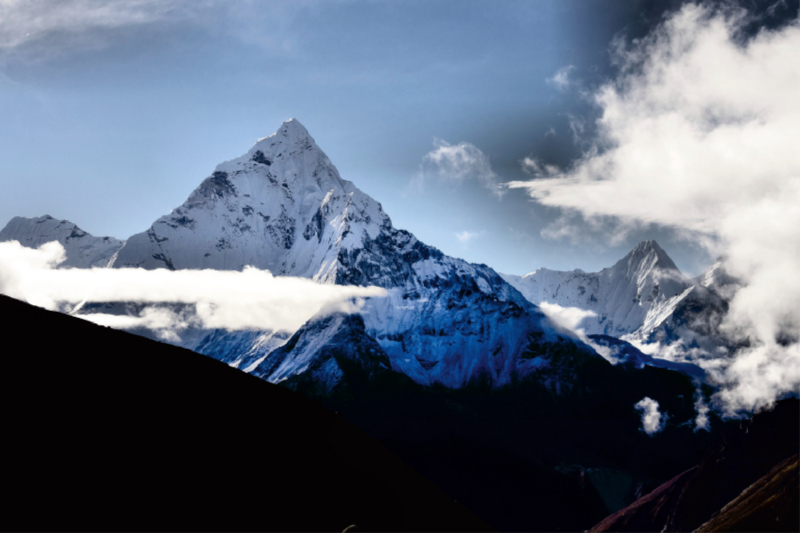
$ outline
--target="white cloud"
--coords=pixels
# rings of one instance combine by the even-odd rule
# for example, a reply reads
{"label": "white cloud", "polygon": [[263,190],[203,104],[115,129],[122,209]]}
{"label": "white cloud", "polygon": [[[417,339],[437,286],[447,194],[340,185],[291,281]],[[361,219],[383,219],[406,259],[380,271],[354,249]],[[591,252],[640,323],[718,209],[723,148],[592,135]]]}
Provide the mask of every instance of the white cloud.
{"label": "white cloud", "polygon": [[597,123],[599,134],[592,148],[570,168],[526,182],[513,182],[508,186],[522,188],[541,204],[560,207],[588,218],[613,217],[621,221],[621,228],[652,223],[698,237],[712,256],[725,255],[729,272],[746,283],[733,298],[724,326],[731,336],[749,340],[751,347],[707,366],[724,389],[715,399],[729,412],[768,405],[779,396],[800,391],[800,278],[800,153],[796,146],[800,133],[800,24],[796,21],[778,30],[761,32],[744,44],[733,38],[745,17],[742,12],[718,11],[692,4],[683,7],[650,35],[631,46],[618,45],[616,58],[622,72],[617,80],[602,87],[594,96],[603,113]]}
{"label": "white cloud", "polygon": [[584,319],[597,316],[595,312],[575,307],[563,307],[555,303],[541,302],[539,306],[543,313],[555,323],[560,326],[573,331],[577,329]]}
{"label": "white cloud", "polygon": [[590,346],[599,354],[613,364],[617,364],[617,358],[612,354],[612,350],[608,347],[596,343],[591,340],[586,333],[584,328],[579,327],[585,319],[598,316],[595,312],[575,307],[563,307],[555,303],[541,302],[538,306],[553,324],[559,327],[570,331],[576,335],[581,341]]}
{"label": "white cloud", "polygon": [[[367,297],[381,297],[387,294],[383,288],[330,285],[323,285],[304,278],[274,277],[270,272],[247,267],[242,271],[186,270],[175,271],[134,269],[59,269],[55,267],[66,258],[63,247],[57,242],[46,243],[37,249],[25,248],[15,241],[0,243],[0,293],[50,309],[56,309],[61,302],[130,302],[149,304],[138,316],[88,315],[83,317],[105,325],[124,328],[146,327],[159,330],[165,335],[193,324],[208,328],[239,329],[268,329],[294,331],[315,314],[338,311],[355,312]],[[194,312],[181,314],[173,309],[149,306],[160,303],[194,304]]]}
{"label": "white cloud", "polygon": [[[331,3],[318,0],[276,0],[268,2],[209,0],[194,1],[190,0],[0,0],[0,56],[21,54],[24,60],[53,57],[80,50],[105,48],[120,40],[122,32],[128,30],[139,32],[147,28],[165,29],[176,36],[180,26],[189,26],[214,34],[223,33],[248,44],[257,46],[267,53],[285,55],[294,53],[301,45],[296,25],[299,16],[306,12],[318,12],[331,6]],[[265,24],[269,26],[269,31],[264,31]]]}
{"label": "white cloud", "polygon": [[426,166],[431,166],[439,177],[459,182],[474,180],[480,183],[487,188],[500,199],[505,192],[497,174],[492,170],[489,158],[478,148],[471,143],[463,142],[453,145],[439,139],[434,139],[434,149],[423,157],[423,167],[418,177],[419,186],[426,175]]}
{"label": "white cloud", "polygon": [[710,429],[710,423],[708,417],[709,408],[703,398],[701,391],[697,390],[696,395],[695,408],[698,416],[695,419],[695,427],[694,431],[702,430],[709,431]]}
{"label": "white cloud", "polygon": [[659,406],[658,402],[647,396],[633,406],[642,413],[642,430],[649,435],[653,435],[664,429],[666,421],[668,417],[666,413],[662,415],[659,411]]}
{"label": "white cloud", "polygon": [[547,165],[532,157],[525,157],[520,161],[520,165],[525,172],[539,178],[552,177],[560,174],[558,167],[551,165]]}
{"label": "white cloud", "polygon": [[553,77],[549,78],[546,80],[549,84],[553,85],[560,91],[566,91],[572,83],[569,74],[577,68],[573,65],[568,65],[558,70]]}

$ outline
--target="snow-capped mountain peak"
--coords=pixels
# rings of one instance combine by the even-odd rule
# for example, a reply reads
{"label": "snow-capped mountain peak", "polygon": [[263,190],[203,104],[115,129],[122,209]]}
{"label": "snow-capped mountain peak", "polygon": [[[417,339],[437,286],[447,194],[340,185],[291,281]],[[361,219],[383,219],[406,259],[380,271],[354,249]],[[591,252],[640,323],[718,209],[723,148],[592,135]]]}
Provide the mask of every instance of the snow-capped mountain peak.
{"label": "snow-capped mountain peak", "polygon": [[333,189],[350,193],[356,190],[352,183],[343,180],[336,169],[305,128],[297,119],[290,119],[282,124],[276,133],[260,139],[242,156],[220,164],[216,167],[215,172],[238,172],[261,164],[260,170],[272,170],[268,174],[280,183],[293,184],[299,180],[304,183],[298,184],[301,188],[315,186],[326,191]]}
{"label": "snow-capped mountain peak", "polygon": [[614,265],[611,269],[620,269],[624,266],[626,271],[626,275],[633,277],[640,275],[645,275],[653,270],[658,269],[667,272],[671,271],[680,275],[679,269],[668,255],[658,244],[655,240],[647,240],[639,243],[623,258]]}
{"label": "snow-capped mountain peak", "polygon": [[[377,285],[389,290],[389,297],[367,301],[362,311],[364,334],[388,356],[393,370],[402,372],[421,384],[439,383],[456,388],[475,379],[488,379],[499,386],[544,365],[549,347],[564,339],[548,323],[544,316],[490,268],[447,256],[419,241],[407,231],[395,229],[379,203],[344,179],[297,119],[284,122],[275,134],[258,140],[243,156],[219,164],[181,206],[155,222],[147,231],[130,238],[114,259],[114,267],[242,269],[246,264],[269,270],[274,274],[307,277],[322,283]],[[288,369],[308,368],[298,362],[308,360],[327,369],[325,357],[318,361],[317,336],[327,330],[308,324],[303,333],[303,350],[280,351],[282,364],[274,368],[266,349],[244,346],[256,343],[245,334],[215,334],[190,347],[244,368],[259,368],[260,375],[272,381],[288,378]],[[541,357],[522,356],[535,332]],[[231,358],[231,345],[247,358]],[[590,356],[595,354],[583,344],[578,350]]]}
{"label": "snow-capped mountain peak", "polygon": [[59,267],[75,267],[79,268],[100,267],[105,267],[124,243],[112,237],[95,237],[81,229],[75,224],[67,220],[59,220],[47,215],[40,217],[13,217],[0,232],[0,242],[15,240],[28,247],[35,248],[47,242],[58,241],[65,247],[66,259]]}
{"label": "snow-capped mountain peak", "polygon": [[596,315],[585,318],[581,325],[589,334],[602,334],[618,336],[633,332],[643,325],[650,310],[661,303],[685,291],[690,285],[667,254],[655,240],[647,240],[638,244],[624,257],[612,266],[595,273],[587,273],[579,269],[563,272],[543,268],[523,276],[503,275],[504,279],[513,285],[530,301],[538,305],[544,302],[557,304],[563,307],[576,307],[591,311]]}
{"label": "snow-capped mountain peak", "polygon": [[112,263],[114,267],[139,266],[146,268],[195,269],[209,268],[239,271],[248,264],[277,274],[307,277],[324,282],[335,282],[339,266],[339,252],[358,246],[365,239],[374,239],[391,223],[379,204],[340,176],[337,170],[299,121],[293,119],[283,123],[277,132],[256,142],[243,156],[222,163],[191,194],[184,204],[158,220],[146,231],[130,238]]}

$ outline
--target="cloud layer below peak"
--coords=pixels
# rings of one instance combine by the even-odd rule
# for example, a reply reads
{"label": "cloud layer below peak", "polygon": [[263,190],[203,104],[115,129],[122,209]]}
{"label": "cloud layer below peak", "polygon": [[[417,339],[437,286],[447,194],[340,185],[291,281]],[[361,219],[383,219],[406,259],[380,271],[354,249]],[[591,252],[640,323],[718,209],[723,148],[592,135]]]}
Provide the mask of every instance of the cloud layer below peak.
{"label": "cloud layer below peak", "polygon": [[[61,303],[100,302],[132,302],[150,306],[164,303],[193,305],[195,309],[190,320],[205,328],[271,330],[294,331],[313,316],[320,313],[357,311],[364,298],[386,296],[386,290],[376,287],[323,285],[304,278],[276,277],[269,272],[247,267],[242,271],[189,270],[171,271],[165,269],[149,270],[135,268],[119,269],[100,268],[86,269],[56,269],[65,257],[64,248],[57,242],[46,243],[37,249],[25,248],[15,241],[0,243],[0,293],[53,310]],[[124,328],[146,327],[167,332],[168,338],[170,328],[180,330],[187,326],[187,318],[169,309],[146,307],[139,316],[87,315],[83,317],[108,326]]]}

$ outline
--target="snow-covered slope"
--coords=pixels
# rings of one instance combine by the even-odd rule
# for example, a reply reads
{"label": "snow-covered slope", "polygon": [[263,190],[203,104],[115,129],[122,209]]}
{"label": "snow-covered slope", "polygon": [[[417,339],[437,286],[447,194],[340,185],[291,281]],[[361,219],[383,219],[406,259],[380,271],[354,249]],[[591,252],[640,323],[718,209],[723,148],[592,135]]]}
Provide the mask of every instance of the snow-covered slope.
{"label": "snow-covered slope", "polygon": [[589,334],[604,334],[618,337],[639,330],[652,315],[668,307],[670,300],[686,291],[691,285],[662,248],[654,240],[642,242],[613,266],[594,273],[587,273],[581,270],[567,271],[556,271],[543,268],[522,276],[502,274],[503,278],[515,287],[530,301],[536,304],[544,302],[554,303],[564,307],[576,307],[594,312],[596,316],[586,317],[580,325]]}
{"label": "snow-covered slope", "polygon": [[45,216],[35,218],[15,217],[0,231],[0,242],[16,240],[24,246],[35,248],[47,242],[57,241],[64,246],[67,258],[60,266],[61,268],[70,267],[86,268],[91,267],[106,267],[114,255],[122,246],[123,242],[111,237],[95,237],[77,227],[74,223],[64,220],[58,220],[45,214]]}
{"label": "snow-covered slope", "polygon": [[706,376],[705,371],[699,366],[692,363],[671,361],[645,354],[627,341],[606,335],[591,335],[590,340],[596,344],[605,347],[610,350],[610,356],[617,358],[619,363],[640,369],[646,366],[652,366],[681,372],[699,380],[704,382]]}
{"label": "snow-covered slope", "polygon": [[367,381],[390,369],[390,360],[377,342],[366,334],[362,316],[336,313],[311,320],[292,336],[287,343],[272,352],[252,370],[252,374],[276,382],[282,382],[291,388],[311,387],[316,395],[326,396],[355,380]]}

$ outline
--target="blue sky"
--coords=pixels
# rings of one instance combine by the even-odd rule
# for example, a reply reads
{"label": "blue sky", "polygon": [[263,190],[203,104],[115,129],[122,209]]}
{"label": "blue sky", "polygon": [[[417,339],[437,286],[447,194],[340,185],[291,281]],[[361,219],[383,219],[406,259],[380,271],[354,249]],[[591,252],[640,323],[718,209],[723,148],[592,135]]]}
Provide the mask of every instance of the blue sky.
{"label": "blue sky", "polygon": [[[72,0],[59,2],[0,0],[0,225],[14,216],[50,215],[71,220],[92,234],[127,238],[182,203],[219,162],[242,155],[257,139],[275,132],[283,120],[293,117],[303,123],[343,176],[380,202],[395,224],[446,253],[488,265],[502,272],[520,274],[539,268],[598,270],[615,262],[640,240],[656,238],[684,271],[696,275],[712,260],[706,249],[663,226],[640,224],[622,234],[612,218],[591,224],[573,216],[569,233],[555,231],[565,212],[533,201],[523,189],[507,190],[500,199],[475,172],[489,172],[496,184],[530,178],[520,164],[526,157],[565,169],[591,147],[598,110],[590,96],[619,73],[611,61],[611,43],[643,37],[683,2],[634,0],[422,1],[238,1]],[[462,147],[478,159],[459,179],[428,155],[443,146]],[[758,25],[778,24],[797,17],[797,2],[742,1],[751,11],[764,14]]]}

